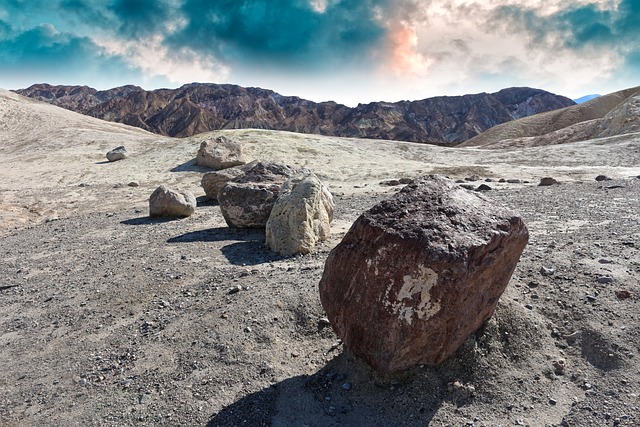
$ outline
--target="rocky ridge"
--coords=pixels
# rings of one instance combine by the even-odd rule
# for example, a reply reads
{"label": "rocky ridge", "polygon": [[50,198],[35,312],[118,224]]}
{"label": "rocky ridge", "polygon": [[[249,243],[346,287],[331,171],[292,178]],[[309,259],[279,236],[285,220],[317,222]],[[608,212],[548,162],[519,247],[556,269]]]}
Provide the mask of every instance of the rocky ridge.
{"label": "rocky ridge", "polygon": [[131,125],[159,134],[176,137],[185,137],[213,130],[250,128],[288,131],[346,137],[358,137],[438,144],[456,144],[469,139],[498,124],[575,104],[570,99],[537,89],[525,88],[508,88],[495,93],[483,93],[460,96],[442,96],[415,101],[360,103],[355,109],[333,102],[316,103],[293,96],[283,96],[270,90],[225,84],[209,84],[193,83],[174,89],[161,89],[150,91],[131,85],[101,91],[85,86],[54,86],[47,84],[39,84],[15,91],[24,96],[48,102],[67,109],[102,119]]}

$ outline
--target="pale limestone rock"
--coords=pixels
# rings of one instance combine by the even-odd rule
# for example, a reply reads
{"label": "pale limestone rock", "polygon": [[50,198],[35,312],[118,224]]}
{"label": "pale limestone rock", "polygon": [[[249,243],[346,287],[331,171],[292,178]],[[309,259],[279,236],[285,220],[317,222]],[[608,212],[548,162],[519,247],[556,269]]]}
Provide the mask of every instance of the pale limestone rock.
{"label": "pale limestone rock", "polygon": [[273,251],[285,256],[310,253],[315,247],[318,241],[326,240],[330,234],[330,224],[333,218],[334,202],[331,193],[315,174],[309,173],[292,177],[284,183],[266,224],[266,245]]}
{"label": "pale limestone rock", "polygon": [[196,163],[198,165],[212,168],[218,170],[225,169],[245,164],[246,160],[243,154],[241,145],[231,140],[224,136],[220,136],[216,138],[204,140],[201,144],[197,154]]}
{"label": "pale limestone rock", "polygon": [[164,185],[160,185],[151,195],[149,201],[149,216],[176,217],[186,217],[194,214],[197,203],[195,197],[191,192],[187,191],[174,190],[170,189]]}

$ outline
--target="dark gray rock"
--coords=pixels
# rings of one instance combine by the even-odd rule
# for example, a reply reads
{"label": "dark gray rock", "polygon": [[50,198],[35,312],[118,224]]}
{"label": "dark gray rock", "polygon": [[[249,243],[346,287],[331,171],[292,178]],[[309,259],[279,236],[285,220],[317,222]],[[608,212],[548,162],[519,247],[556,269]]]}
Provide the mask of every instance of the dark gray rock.
{"label": "dark gray rock", "polygon": [[250,169],[259,162],[255,161],[248,164],[205,173],[202,178],[201,183],[207,197],[213,200],[217,200],[218,193],[223,186],[229,181],[242,176]]}
{"label": "dark gray rock", "polygon": [[106,155],[107,158],[109,162],[114,162],[120,160],[122,160],[128,158],[130,154],[129,153],[127,149],[123,146],[119,146],[109,151]]}
{"label": "dark gray rock", "polygon": [[542,177],[538,186],[549,186],[559,184],[559,183],[555,178],[551,177]]}
{"label": "dark gray rock", "polygon": [[264,228],[284,182],[301,171],[284,164],[272,162],[258,162],[243,175],[228,181],[220,190],[217,196],[224,219],[230,227],[239,228]]}

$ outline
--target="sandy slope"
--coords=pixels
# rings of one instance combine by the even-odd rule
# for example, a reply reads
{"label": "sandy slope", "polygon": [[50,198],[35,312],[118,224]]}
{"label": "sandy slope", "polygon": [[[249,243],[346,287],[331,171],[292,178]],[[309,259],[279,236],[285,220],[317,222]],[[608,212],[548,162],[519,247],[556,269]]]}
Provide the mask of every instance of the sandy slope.
{"label": "sandy slope", "polygon": [[[339,426],[344,425],[533,425],[639,425],[640,381],[636,358],[640,357],[639,281],[640,277],[640,228],[636,217],[640,194],[640,139],[633,135],[536,148],[504,150],[452,149],[387,141],[356,140],[253,130],[229,131],[224,134],[241,142],[250,157],[283,161],[314,170],[328,183],[338,202],[332,236],[315,254],[282,259],[264,248],[264,232],[227,229],[217,206],[200,199],[196,215],[180,221],[153,221],[147,217],[147,197],[160,182],[203,194],[199,184],[203,171],[192,164],[202,136],[185,139],[162,138],[137,129],[96,120],[0,91],[0,326],[0,425],[211,425]],[[476,174],[483,178],[518,178],[531,184],[491,183],[490,197],[521,212],[532,238],[493,319],[467,342],[455,357],[437,368],[422,368],[384,379],[337,346],[335,334],[318,322],[323,315],[316,289],[326,257],[358,214],[397,189],[378,185],[380,181],[433,172],[461,178]],[[133,155],[122,162],[106,163],[105,152],[124,144]],[[563,185],[551,187],[534,186],[541,176],[555,176]],[[616,179],[598,184],[593,177],[604,173]],[[562,359],[567,368],[559,374],[552,365]],[[552,275],[541,275],[541,267],[554,269]],[[630,292],[631,298],[618,298],[619,291]],[[450,387],[457,379],[464,387]],[[228,293],[239,284],[241,292]]]}
{"label": "sandy slope", "polygon": [[542,146],[584,141],[592,139],[640,132],[640,86],[623,90],[602,96],[581,104],[524,118],[496,126],[477,136],[461,144],[460,147],[505,148]]}

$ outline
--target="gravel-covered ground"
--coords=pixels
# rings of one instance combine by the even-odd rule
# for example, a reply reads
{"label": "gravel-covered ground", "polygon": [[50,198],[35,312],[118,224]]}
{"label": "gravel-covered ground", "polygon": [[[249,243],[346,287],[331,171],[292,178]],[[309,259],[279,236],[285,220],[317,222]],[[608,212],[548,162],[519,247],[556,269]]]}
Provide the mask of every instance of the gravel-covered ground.
{"label": "gravel-covered ground", "polygon": [[[639,425],[640,376],[636,361],[640,355],[639,283],[640,273],[640,227],[638,221],[640,178],[602,182],[569,182],[550,187],[505,183],[487,196],[520,212],[529,228],[530,242],[493,318],[464,345],[455,357],[436,368],[419,367],[394,377],[381,377],[343,349],[325,319],[316,289],[329,251],[339,241],[347,227],[342,227],[312,255],[282,258],[264,248],[264,232],[227,229],[217,205],[202,199],[196,215],[183,220],[161,221],[148,218],[145,204],[105,213],[88,212],[10,231],[0,238],[0,425],[147,425],[274,426],[565,425]],[[395,190],[382,186],[366,192],[337,196],[336,224],[350,224],[358,214]]]}
{"label": "gravel-covered ground", "polygon": [[[453,149],[400,142],[346,139],[261,130],[233,130],[221,132],[242,145],[249,159],[274,160],[313,170],[332,190],[337,204],[331,239],[321,244],[313,255],[283,258],[264,249],[264,232],[227,229],[217,205],[202,199],[194,216],[173,222],[148,219],[148,197],[159,184],[203,194],[199,184],[204,170],[193,163],[200,141],[215,134],[175,140],[77,114],[0,91],[0,426],[258,426],[443,426],[548,425],[589,426],[640,425],[639,314],[640,276],[640,178],[640,134],[537,148],[502,150]],[[457,179],[478,175],[474,187],[491,177],[489,197],[520,212],[529,228],[530,241],[494,316],[450,359],[437,368],[418,367],[394,377],[381,377],[344,350],[324,318],[317,289],[326,257],[361,212],[398,189],[377,183],[436,172]],[[124,144],[132,155],[124,161],[106,163],[105,152]],[[536,183],[545,175],[558,179],[562,185],[537,188]],[[530,183],[496,183],[499,178],[516,179]],[[595,182],[600,173],[615,180]]]}

